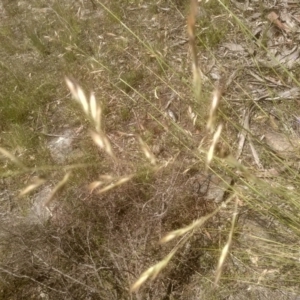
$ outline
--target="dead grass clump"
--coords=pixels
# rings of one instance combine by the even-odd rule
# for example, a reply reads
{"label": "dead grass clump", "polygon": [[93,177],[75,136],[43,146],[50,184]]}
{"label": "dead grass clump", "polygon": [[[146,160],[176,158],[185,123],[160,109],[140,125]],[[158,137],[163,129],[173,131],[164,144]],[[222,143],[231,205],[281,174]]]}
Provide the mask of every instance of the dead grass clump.
{"label": "dead grass clump", "polygon": [[[15,227],[5,231],[5,235],[1,243],[2,254],[8,258],[1,263],[1,272],[4,284],[1,290],[3,297],[11,299],[15,299],[32,295],[40,298],[43,293],[51,297],[68,298],[87,297],[91,295],[94,297],[102,297],[108,293],[101,289],[106,289],[102,284],[106,285],[111,280],[117,279],[116,274],[113,267],[109,267],[109,263],[107,260],[100,269],[96,268],[94,264],[104,260],[106,255],[101,248],[102,242],[103,224],[100,218],[93,213],[95,210],[85,205],[72,210],[72,215],[65,218],[64,222],[60,222],[59,227],[50,224],[43,227],[22,224],[22,227]],[[90,220],[85,224],[74,220],[80,220],[84,214],[85,220]],[[98,255],[92,254],[91,249],[98,249]],[[111,299],[114,299],[116,291],[112,292]],[[101,282],[99,282],[99,271],[102,277]],[[4,227],[0,228],[4,233]],[[9,252],[12,255],[5,255]],[[78,277],[78,273],[83,274]],[[98,284],[94,285],[97,280]]]}
{"label": "dead grass clump", "polygon": [[[285,293],[298,291],[299,271],[298,256],[299,218],[297,124],[299,85],[295,79],[299,52],[297,48],[297,11],[288,19],[292,6],[274,20],[268,17],[271,3],[262,2],[257,9],[251,2],[231,1],[192,1],[191,8],[182,1],[74,1],[42,3],[34,0],[29,5],[4,2],[4,24],[0,30],[2,68],[0,102],[1,128],[0,215],[0,257],[0,298],[11,299],[29,298],[82,299],[223,299],[267,298],[282,299],[268,287],[280,288]],[[66,135],[71,136],[71,151],[66,159],[57,163],[47,145],[56,143]],[[48,209],[48,217],[43,220],[32,219],[37,197],[47,193],[42,206]],[[65,74],[74,74],[80,85],[68,77],[66,81],[68,89],[62,84]],[[297,149],[287,147],[287,140],[292,140]]]}

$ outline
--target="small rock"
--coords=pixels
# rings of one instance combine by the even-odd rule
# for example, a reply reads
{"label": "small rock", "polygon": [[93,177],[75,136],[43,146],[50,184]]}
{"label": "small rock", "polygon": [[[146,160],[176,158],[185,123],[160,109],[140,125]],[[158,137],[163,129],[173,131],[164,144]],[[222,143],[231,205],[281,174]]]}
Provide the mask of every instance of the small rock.
{"label": "small rock", "polygon": [[69,130],[64,131],[61,136],[53,138],[48,144],[48,147],[50,151],[52,157],[55,162],[56,163],[61,164],[65,162],[68,158],[68,157],[72,152],[73,148],[72,141],[73,143],[73,139],[72,132]]}
{"label": "small rock", "polygon": [[203,196],[204,199],[208,201],[214,201],[215,203],[219,203],[224,200],[224,196],[226,192],[229,188],[232,183],[232,178],[225,176],[221,178],[215,175],[203,176],[205,175],[199,175],[197,179],[198,187],[198,196]]}
{"label": "small rock", "polygon": [[33,201],[33,205],[30,213],[28,217],[28,220],[32,223],[42,223],[48,220],[51,216],[50,210],[49,210],[43,205],[45,202],[49,197],[51,195],[52,189],[50,186],[46,186],[34,196]]}
{"label": "small rock", "polygon": [[157,155],[161,153],[162,151],[162,146],[158,144],[156,144],[152,146],[152,151],[154,155]]}
{"label": "small rock", "polygon": [[269,132],[265,134],[265,139],[266,143],[271,149],[273,151],[281,157],[284,158],[297,158],[297,153],[299,152],[300,148],[300,138],[296,137],[292,137],[290,138],[286,135],[281,133],[273,132]]}

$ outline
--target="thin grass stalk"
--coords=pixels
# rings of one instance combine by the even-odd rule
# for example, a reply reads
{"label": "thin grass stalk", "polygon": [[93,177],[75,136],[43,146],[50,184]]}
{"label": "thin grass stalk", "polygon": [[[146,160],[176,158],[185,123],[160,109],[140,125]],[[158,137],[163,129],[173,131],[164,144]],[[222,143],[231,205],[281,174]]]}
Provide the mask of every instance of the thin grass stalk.
{"label": "thin grass stalk", "polygon": [[217,269],[216,271],[216,275],[215,279],[214,284],[217,285],[220,279],[224,265],[226,258],[228,255],[232,241],[234,230],[237,218],[237,214],[238,214],[237,210],[238,206],[238,198],[236,197],[233,215],[232,218],[231,230],[230,230],[227,243],[226,244],[222,250],[219,260]]}
{"label": "thin grass stalk", "polygon": [[56,185],[52,191],[50,196],[49,197],[43,204],[44,207],[48,207],[49,209],[49,205],[50,203],[58,193],[58,192],[62,191],[62,190],[65,186],[68,181],[71,174],[71,172],[68,172],[60,182]]}
{"label": "thin grass stalk", "polygon": [[188,17],[187,24],[188,34],[189,40],[189,44],[192,60],[192,68],[193,80],[195,96],[197,100],[200,100],[201,94],[201,87],[202,83],[201,78],[201,72],[199,66],[197,57],[196,42],[196,32],[195,34],[196,28],[196,18],[198,10],[198,5],[197,0],[191,0],[190,9],[190,13]]}

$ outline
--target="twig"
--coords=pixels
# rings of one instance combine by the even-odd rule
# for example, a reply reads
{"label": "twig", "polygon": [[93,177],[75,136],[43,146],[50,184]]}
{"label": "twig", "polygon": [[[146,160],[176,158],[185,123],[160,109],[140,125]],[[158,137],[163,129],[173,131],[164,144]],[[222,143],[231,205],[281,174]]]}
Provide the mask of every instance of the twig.
{"label": "twig", "polygon": [[35,278],[30,277],[27,275],[19,275],[12,272],[1,267],[0,266],[0,270],[5,273],[15,277],[17,278],[21,278],[28,279],[38,284],[43,286],[44,287],[53,291],[58,292],[62,294],[66,294],[67,293],[53,288],[41,282],[34,279]]}

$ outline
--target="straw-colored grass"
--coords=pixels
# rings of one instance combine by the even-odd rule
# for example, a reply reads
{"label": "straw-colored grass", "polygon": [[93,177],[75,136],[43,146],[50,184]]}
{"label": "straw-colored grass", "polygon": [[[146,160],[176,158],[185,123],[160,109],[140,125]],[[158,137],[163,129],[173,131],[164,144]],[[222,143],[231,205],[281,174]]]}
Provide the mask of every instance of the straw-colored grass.
{"label": "straw-colored grass", "polygon": [[[64,1],[41,2],[34,0],[30,4],[3,1],[3,23],[0,29],[1,54],[0,131],[0,215],[0,299],[36,298],[77,299],[238,299],[267,297],[281,300],[279,293],[286,293],[290,298],[299,292],[299,191],[297,128],[289,125],[297,121],[298,103],[289,99],[298,96],[297,71],[277,64],[268,42],[270,29],[276,31],[275,37],[290,38],[290,27],[277,17],[263,19],[260,39],[253,32],[248,16],[253,10],[243,10],[244,3],[218,0],[184,2],[180,1]],[[72,154],[62,163],[56,163],[47,144],[66,132],[72,132]],[[285,137],[284,141],[293,140],[294,149],[289,148],[289,158],[265,140],[271,130],[274,137]],[[50,212],[48,219],[38,223],[32,218],[36,200],[49,190],[41,205]],[[263,16],[267,8],[262,4],[255,10]]]}

